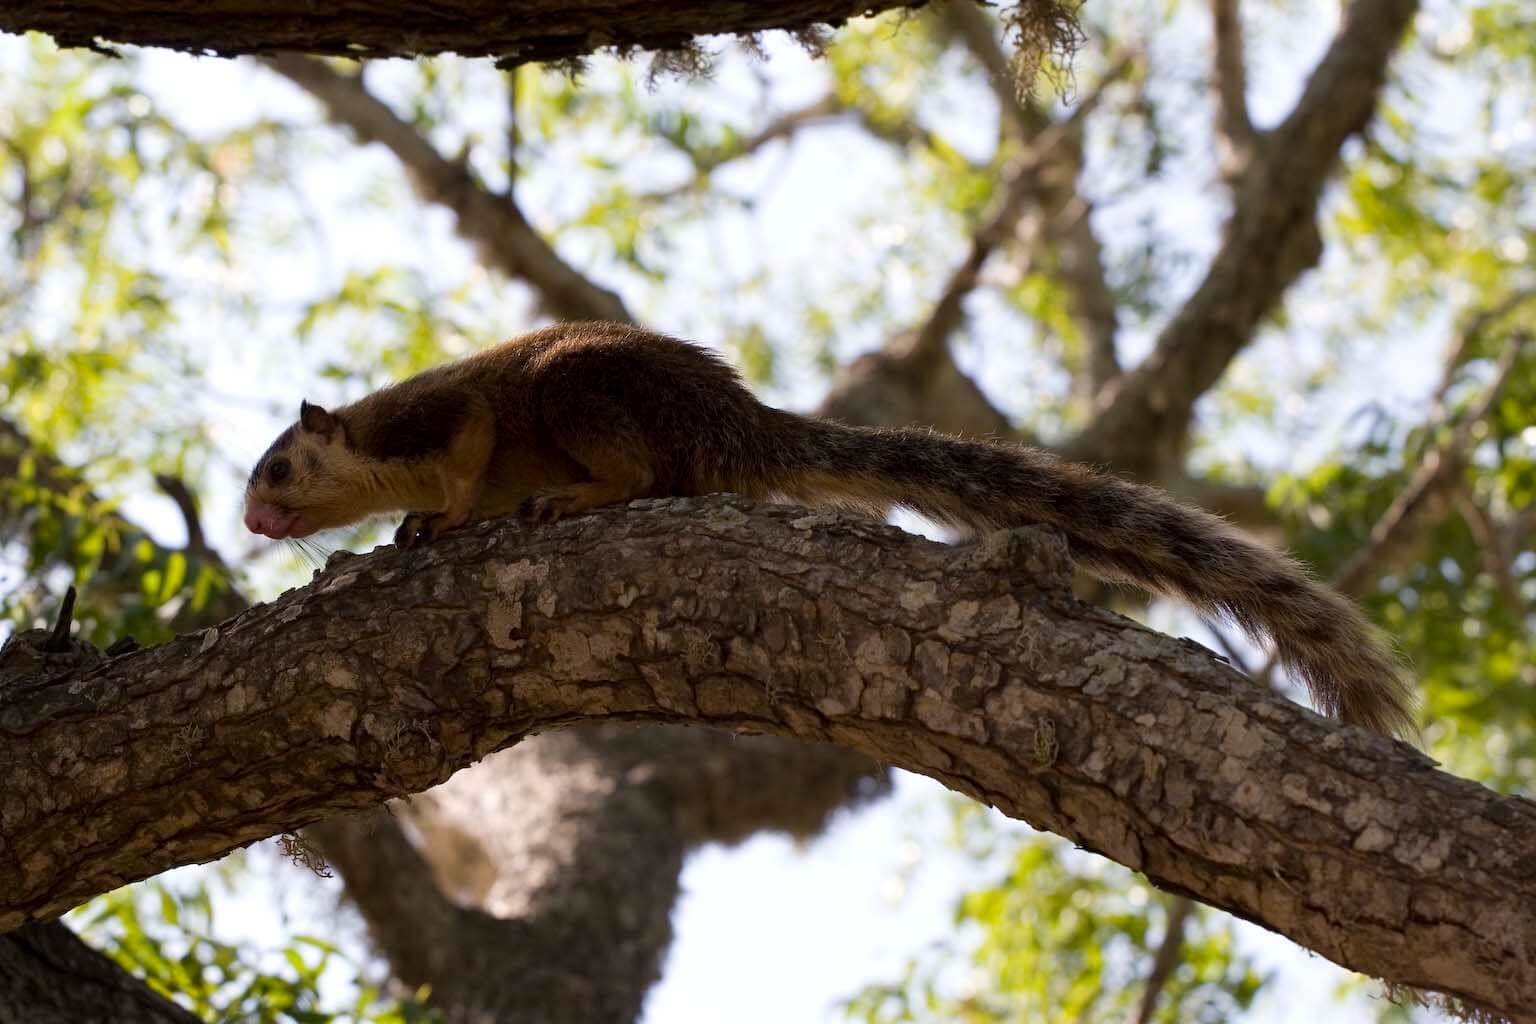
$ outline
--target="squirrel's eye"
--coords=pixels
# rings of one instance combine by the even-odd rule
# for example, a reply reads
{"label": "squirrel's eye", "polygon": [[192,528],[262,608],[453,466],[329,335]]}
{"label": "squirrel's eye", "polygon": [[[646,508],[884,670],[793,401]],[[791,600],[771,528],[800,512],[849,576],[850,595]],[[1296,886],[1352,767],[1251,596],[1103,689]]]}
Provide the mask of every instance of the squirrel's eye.
{"label": "squirrel's eye", "polygon": [[268,468],[267,474],[270,482],[275,485],[281,484],[288,479],[291,469],[288,459],[279,458],[272,461]]}

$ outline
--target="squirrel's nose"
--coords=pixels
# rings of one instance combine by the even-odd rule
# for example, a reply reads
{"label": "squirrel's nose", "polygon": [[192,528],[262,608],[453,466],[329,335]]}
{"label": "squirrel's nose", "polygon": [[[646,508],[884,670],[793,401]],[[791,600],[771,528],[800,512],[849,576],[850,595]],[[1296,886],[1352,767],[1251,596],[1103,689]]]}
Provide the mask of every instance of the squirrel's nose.
{"label": "squirrel's nose", "polygon": [[265,535],[265,524],[260,506],[247,506],[244,513],[244,524],[249,532]]}
{"label": "squirrel's nose", "polygon": [[276,539],[283,537],[283,527],[288,524],[284,521],[290,518],[274,506],[259,502],[252,502],[247,504],[244,515],[244,524],[250,532]]}

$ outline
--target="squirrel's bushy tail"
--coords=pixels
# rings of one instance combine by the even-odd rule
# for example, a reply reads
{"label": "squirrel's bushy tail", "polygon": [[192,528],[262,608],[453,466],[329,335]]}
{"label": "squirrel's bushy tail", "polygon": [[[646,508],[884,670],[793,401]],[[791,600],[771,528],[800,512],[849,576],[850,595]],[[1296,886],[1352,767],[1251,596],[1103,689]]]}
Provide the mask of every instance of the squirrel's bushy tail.
{"label": "squirrel's bushy tail", "polygon": [[1122,480],[1023,446],[976,442],[924,431],[857,428],[820,420],[801,421],[782,433],[771,457],[775,489],[796,501],[844,504],[879,512],[902,506],[941,524],[974,531],[1036,523],[1051,525],[1066,534],[1076,565],[1096,576],[1180,598],[1200,610],[1230,618],[1256,639],[1268,636],[1281,663],[1304,681],[1319,712],[1387,735],[1412,735],[1411,689],[1402,663],[1353,602],[1313,578],[1296,560],[1251,540],[1218,517],[1179,502],[1159,490]]}

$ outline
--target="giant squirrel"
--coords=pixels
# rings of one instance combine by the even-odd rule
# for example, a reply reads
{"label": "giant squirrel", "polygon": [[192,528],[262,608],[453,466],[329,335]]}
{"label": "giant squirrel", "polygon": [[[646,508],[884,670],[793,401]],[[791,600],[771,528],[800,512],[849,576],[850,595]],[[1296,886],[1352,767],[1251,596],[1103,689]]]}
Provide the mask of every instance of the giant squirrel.
{"label": "giant squirrel", "polygon": [[881,517],[900,506],[947,527],[974,532],[1040,522],[1065,533],[1076,565],[1094,576],[1179,597],[1201,611],[1225,615],[1253,636],[1269,635],[1280,661],[1304,680],[1319,711],[1382,733],[1411,734],[1410,690],[1402,666],[1353,602],[1315,580],[1293,559],[1251,540],[1222,520],[1155,490],[1023,446],[962,439],[922,430],[861,428],[786,412],[759,403],[728,365],[703,348],[646,330],[617,324],[567,323],[528,334],[462,360],[433,368],[334,410],[303,402],[299,419],[273,442],[249,475],[244,522],[251,531],[273,538],[298,538],[384,513],[407,513],[394,538],[402,548],[430,542],[446,529],[515,512],[535,524],[642,497],[693,496],[721,492],[841,507]]}

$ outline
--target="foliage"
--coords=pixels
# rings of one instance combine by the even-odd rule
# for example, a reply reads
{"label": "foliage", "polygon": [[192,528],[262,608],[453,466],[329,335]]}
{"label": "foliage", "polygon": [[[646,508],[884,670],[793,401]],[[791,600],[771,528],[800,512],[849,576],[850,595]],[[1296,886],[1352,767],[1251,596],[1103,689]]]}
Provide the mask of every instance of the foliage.
{"label": "foliage", "polygon": [[[0,409],[23,443],[1,430],[0,600],[10,624],[46,618],[67,581],[83,584],[79,621],[99,644],[128,632],[147,642],[218,619],[236,590],[263,595],[302,578],[296,567],[237,541],[234,510],[249,460],[303,395],[336,402],[539,321],[538,297],[455,242],[440,213],[424,210],[394,160],[353,142],[257,68],[219,68],[254,95],[210,126],[194,126],[151,55],[106,62],[32,41],[3,41],[0,100]],[[819,62],[775,44],[770,64],[727,51],[712,82],[647,82],[632,64],[594,62],[583,75],[446,60],[369,68],[366,84],[486,188],[512,195],[558,252],[657,327],[720,344],[769,399],[809,408],[838,367],[923,319],[1027,144],[980,65],[938,18],[863,21],[840,33]],[[1293,547],[1325,577],[1353,558],[1426,457],[1446,443],[1517,331],[1536,331],[1536,301],[1489,322],[1442,369],[1437,347],[1468,319],[1531,287],[1536,205],[1536,23],[1520,0],[1426,6],[1367,138],[1347,148],[1320,221],[1328,251],[1200,410],[1191,467],[1210,480],[1263,485]],[[1146,66],[1106,91],[1079,138],[1061,143],[1069,202],[1005,244],[990,264],[954,342],[962,364],[1022,429],[1050,441],[1093,414],[1077,382],[1087,361],[1076,255],[1062,241],[1077,216],[1097,230],[1124,363],[1133,364],[1192,288],[1216,242],[1222,209],[1210,122],[1204,4],[1102,2],[1083,10],[1091,46],[1076,57],[1072,92],[1031,96],[1025,119],[1060,119],[1124,52],[1144,52]],[[1536,660],[1531,649],[1536,582],[1536,351],[1526,351],[1447,489],[1428,504],[1425,529],[1365,601],[1419,672],[1432,751],[1456,771],[1518,793],[1536,770]],[[957,939],[919,955],[901,980],[868,987],[848,1008],[865,1021],[1115,1019],[1133,1011],[1165,928],[1169,903],[1134,876],[1040,838],[1013,847],[961,814],[962,844],[997,876],[956,908]],[[79,919],[125,963],[211,1020],[270,1001],[275,1021],[320,1013],[319,975],[344,959],[320,940],[292,940],[276,973],[212,934],[214,899],[153,884],[98,900]],[[1229,1019],[1243,1014],[1264,982],[1217,914],[1196,913],[1157,1020]],[[1306,72],[1284,49],[1332,7],[1309,2],[1247,9],[1255,121]],[[240,570],[178,541],[179,518],[151,482],[161,472],[195,484],[212,547]],[[418,1011],[364,994],[353,1019],[405,1020]],[[1426,366],[1411,386],[1380,381],[1414,362]]]}
{"label": "foliage", "polygon": [[[172,886],[163,880],[154,880],[105,895],[71,913],[69,923],[96,947],[161,993],[213,1024],[430,1024],[440,1018],[424,1005],[425,990],[402,999],[387,998],[372,984],[361,980],[344,1001],[323,989],[337,989],[336,974],[360,979],[362,967],[329,940],[311,935],[292,935],[281,949],[269,952],[217,939],[213,926],[216,903],[206,882]],[[221,873],[226,887],[234,881],[228,866]]]}
{"label": "foliage", "polygon": [[[1433,498],[1443,512],[1413,549],[1400,553],[1391,570],[1366,597],[1366,604],[1419,672],[1425,700],[1424,718],[1436,752],[1453,770],[1507,791],[1522,791],[1536,766],[1536,664],[1532,656],[1532,602],[1536,597],[1536,563],[1523,510],[1531,509],[1536,469],[1536,352],[1529,352],[1517,366],[1449,489]],[[1277,483],[1275,496],[1292,514],[1299,554],[1326,573],[1350,557],[1425,460],[1446,444],[1452,428],[1423,429],[1380,414],[1361,427],[1361,443],[1351,454]],[[1522,320],[1513,316],[1473,347],[1462,370],[1475,386],[1458,389],[1464,406],[1489,385],[1492,340],[1507,342]],[[1523,314],[1524,323],[1536,323],[1535,301]]]}
{"label": "foliage", "polygon": [[125,633],[149,644],[170,638],[175,623],[215,616],[230,595],[230,576],[224,565],[203,553],[167,549],[154,543],[119,515],[114,502],[97,496],[83,479],[55,465],[41,465],[36,450],[17,454],[15,474],[0,480],[0,539],[8,534],[19,538],[20,560],[27,574],[5,604],[11,620],[19,629],[32,625],[34,616],[50,623],[57,615],[52,599],[68,582],[90,580],[92,601],[76,616],[81,636],[103,647]]}
{"label": "foliage", "polygon": [[[972,858],[989,869],[1005,862],[992,885],[967,893],[955,911],[956,935],[912,962],[899,982],[869,986],[846,1004],[848,1019],[884,1024],[951,1021],[979,1024],[1129,1020],[1139,1011],[1160,945],[1167,940],[1171,901],[1126,869],[1089,858],[1053,836],[1019,839],[1000,833],[975,804],[956,804],[956,840]],[[1231,924],[1214,912],[1199,907],[1187,918],[1176,966],[1156,998],[1153,1020],[1161,1022],[1218,1022],[1231,1020],[1250,1006],[1267,979],[1234,946]]]}

